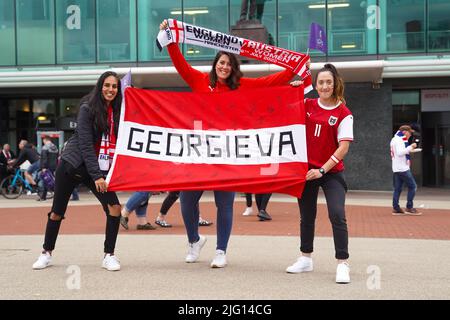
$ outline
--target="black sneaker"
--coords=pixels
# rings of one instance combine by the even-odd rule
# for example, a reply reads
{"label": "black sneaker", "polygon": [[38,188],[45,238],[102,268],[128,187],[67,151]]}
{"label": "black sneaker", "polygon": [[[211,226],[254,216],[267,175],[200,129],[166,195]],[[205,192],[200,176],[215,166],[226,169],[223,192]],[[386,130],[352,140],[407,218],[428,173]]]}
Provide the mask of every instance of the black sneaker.
{"label": "black sneaker", "polygon": [[405,211],[404,211],[400,208],[396,209],[393,209],[392,214],[392,215],[397,216],[404,216],[406,215]]}
{"label": "black sneaker", "polygon": [[257,216],[258,216],[260,221],[271,220],[272,220],[271,216],[264,210],[260,210]]}
{"label": "black sneaker", "polygon": [[422,215],[421,211],[420,213],[416,208],[407,208],[406,210],[406,214],[409,215],[416,215],[414,216]]}
{"label": "black sneaker", "polygon": [[120,222],[121,226],[127,230],[129,229],[128,222],[129,218],[127,217],[120,216]]}
{"label": "black sneaker", "polygon": [[149,223],[147,223],[143,225],[138,224],[137,226],[137,230],[154,230],[157,228],[153,226]]}
{"label": "black sneaker", "polygon": [[31,185],[31,195],[34,195],[39,194],[40,190],[39,189],[36,185]]}

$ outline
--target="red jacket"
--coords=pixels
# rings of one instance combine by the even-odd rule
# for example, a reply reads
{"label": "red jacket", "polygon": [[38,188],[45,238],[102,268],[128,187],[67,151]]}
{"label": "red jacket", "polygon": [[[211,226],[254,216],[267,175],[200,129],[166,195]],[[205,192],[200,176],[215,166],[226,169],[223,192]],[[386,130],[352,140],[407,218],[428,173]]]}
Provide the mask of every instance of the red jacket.
{"label": "red jacket", "polygon": [[[229,91],[230,89],[227,85],[217,81],[215,89],[210,88],[209,73],[203,73],[195,69],[190,65],[189,65],[180,51],[178,45],[174,43],[168,45],[168,51],[174,65],[180,75],[191,88],[193,92],[210,92],[214,90],[214,92],[220,92]],[[242,77],[240,80],[240,86],[237,88],[250,88],[274,86],[279,86],[287,84],[295,75],[291,70],[285,70],[268,76],[257,78],[250,78]]]}

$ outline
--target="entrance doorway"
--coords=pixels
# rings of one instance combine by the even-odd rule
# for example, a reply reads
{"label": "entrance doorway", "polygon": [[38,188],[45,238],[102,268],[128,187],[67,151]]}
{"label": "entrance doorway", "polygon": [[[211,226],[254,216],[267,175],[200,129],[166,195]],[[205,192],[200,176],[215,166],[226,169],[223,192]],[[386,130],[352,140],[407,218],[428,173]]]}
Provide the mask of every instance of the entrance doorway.
{"label": "entrance doorway", "polygon": [[437,168],[436,172],[437,178],[437,185],[450,188],[450,127],[445,127],[443,128],[438,128],[437,133],[437,143],[435,153]]}
{"label": "entrance doorway", "polygon": [[424,155],[424,185],[434,186],[439,187],[450,188],[450,126],[440,127],[442,126],[436,126],[433,128],[428,128],[424,130],[424,149],[423,147]]}

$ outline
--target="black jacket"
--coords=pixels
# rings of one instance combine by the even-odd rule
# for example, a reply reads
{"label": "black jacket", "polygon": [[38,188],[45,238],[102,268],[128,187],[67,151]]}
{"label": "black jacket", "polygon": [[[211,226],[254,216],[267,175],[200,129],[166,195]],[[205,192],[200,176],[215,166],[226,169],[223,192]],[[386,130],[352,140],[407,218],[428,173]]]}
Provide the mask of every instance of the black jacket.
{"label": "black jacket", "polygon": [[64,160],[68,162],[76,169],[84,163],[89,174],[94,181],[104,177],[104,175],[100,170],[98,162],[98,158],[96,152],[96,147],[101,141],[101,133],[96,128],[94,115],[93,115],[87,102],[83,102],[80,107],[77,119],[77,128],[73,136],[68,140],[61,157]]}
{"label": "black jacket", "polygon": [[42,169],[49,169],[53,171],[55,171],[57,166],[58,156],[58,148],[52,143],[47,144],[43,145],[41,152],[40,167]]}
{"label": "black jacket", "polygon": [[14,167],[18,167],[19,166],[27,160],[32,164],[39,160],[40,158],[39,154],[33,146],[33,145],[29,143],[28,142],[20,152],[18,157],[15,163],[14,162]]}

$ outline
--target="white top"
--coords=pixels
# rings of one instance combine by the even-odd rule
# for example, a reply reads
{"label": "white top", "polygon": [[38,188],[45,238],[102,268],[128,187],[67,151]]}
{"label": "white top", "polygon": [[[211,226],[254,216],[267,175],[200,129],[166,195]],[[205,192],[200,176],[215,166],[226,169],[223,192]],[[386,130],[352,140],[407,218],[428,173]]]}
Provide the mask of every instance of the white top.
{"label": "white top", "polygon": [[405,147],[405,137],[403,138],[396,134],[392,139],[390,144],[392,163],[392,168],[393,172],[404,172],[410,169],[410,163],[409,159],[405,156],[407,155],[413,150],[412,146]]}

